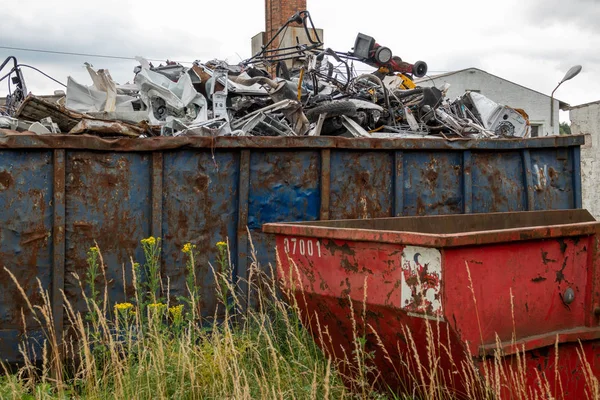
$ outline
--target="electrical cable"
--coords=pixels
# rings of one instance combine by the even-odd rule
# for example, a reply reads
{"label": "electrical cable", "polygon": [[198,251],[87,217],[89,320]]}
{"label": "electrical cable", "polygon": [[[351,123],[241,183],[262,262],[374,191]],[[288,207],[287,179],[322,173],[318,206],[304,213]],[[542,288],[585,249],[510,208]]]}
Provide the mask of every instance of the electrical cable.
{"label": "electrical cable", "polygon": [[17,64],[16,67],[13,67],[7,74],[0,78],[0,82],[9,77],[15,72],[15,68],[21,67],[26,67],[34,70],[55,82],[61,85],[66,88],[67,86],[63,83],[59,81],[47,74],[37,68],[27,64]]}
{"label": "electrical cable", "polygon": [[[79,56],[101,58],[115,59],[126,60],[136,60],[136,57],[131,57],[108,55],[95,54],[87,53],[67,52],[63,51],[59,51],[40,49],[34,49],[17,47],[5,46],[0,46],[0,49],[4,49],[22,51],[43,53],[64,55]],[[190,61],[183,61],[169,60],[177,63],[194,64]],[[161,62],[167,60],[161,59],[152,59],[148,58],[145,60],[152,61]]]}
{"label": "electrical cable", "polygon": [[43,75],[49,79],[57,83],[66,88],[68,86],[54,78],[35,67],[25,64],[19,64],[16,66],[21,67],[26,67],[34,70]]}

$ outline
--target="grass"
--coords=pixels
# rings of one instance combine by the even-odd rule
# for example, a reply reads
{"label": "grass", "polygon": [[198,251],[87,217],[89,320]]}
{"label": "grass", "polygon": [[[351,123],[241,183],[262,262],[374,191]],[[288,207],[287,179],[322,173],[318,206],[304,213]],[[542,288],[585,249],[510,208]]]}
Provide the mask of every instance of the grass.
{"label": "grass", "polygon": [[[200,318],[200,295],[195,274],[195,247],[188,243],[182,250],[186,259],[186,277],[187,295],[173,304],[169,303],[170,296],[160,273],[160,238],[148,238],[141,241],[147,261],[142,265],[131,262],[132,279],[136,288],[135,296],[126,303],[112,305],[103,282],[105,269],[100,248],[92,247],[88,253],[88,271],[81,283],[87,306],[86,313],[77,313],[65,298],[65,313],[70,327],[64,345],[59,344],[55,334],[49,297],[39,286],[45,301],[40,305],[30,304],[21,288],[28,310],[45,330],[46,338],[41,356],[42,364],[35,362],[29,348],[20,348],[26,362],[16,371],[9,371],[9,366],[3,365],[5,374],[0,379],[0,399],[241,399],[296,399],[353,398],[330,361],[325,357],[287,304],[277,299],[273,276],[263,276],[253,263],[255,282],[261,281],[257,307],[245,310],[231,280],[227,243],[217,244],[218,261],[213,271],[216,283],[215,290],[220,302],[213,318]],[[11,273],[15,284],[19,284]]]}
{"label": "grass", "polygon": [[[340,365],[320,349],[298,318],[300,307],[289,294],[283,302],[273,271],[266,273],[259,268],[255,258],[250,267],[248,286],[254,294],[255,307],[245,307],[249,300],[238,297],[240,292],[231,278],[231,265],[227,243],[219,242],[216,247],[217,263],[211,267],[215,278],[215,293],[220,302],[211,318],[202,317],[201,295],[196,274],[196,248],[187,243],[182,250],[185,261],[187,294],[173,302],[168,287],[160,273],[160,239],[151,237],[141,241],[146,261],[141,265],[131,260],[130,271],[136,293],[127,302],[114,304],[109,301],[102,251],[96,246],[88,250],[88,271],[80,282],[87,309],[84,313],[77,312],[64,296],[66,321],[65,341],[61,344],[55,333],[49,295],[38,285],[43,301],[39,306],[31,304],[14,276],[8,271],[23,296],[26,309],[44,329],[46,337],[41,353],[35,356],[25,342],[20,349],[25,362],[15,370],[3,364],[4,374],[0,379],[0,399],[333,399],[453,399],[439,370],[440,352],[449,351],[440,346],[435,323],[429,324],[427,330],[428,355],[424,361],[419,357],[410,331],[404,332],[414,349],[403,356],[403,363],[415,366],[410,379],[417,383],[412,393],[400,394],[376,388],[378,372],[372,362],[373,352],[366,348],[366,330],[371,329],[366,322],[364,307],[353,311],[353,348],[344,365]],[[524,370],[503,369],[496,353],[496,368],[488,374],[480,374],[473,363],[456,365],[456,374],[464,374],[468,383],[468,398],[501,398],[501,380],[511,374],[522,381]],[[529,393],[523,382],[523,399],[548,398],[544,391]],[[375,330],[369,332],[385,356],[389,358],[394,349],[385,349]],[[589,376],[591,398],[599,398],[598,380]],[[314,334],[321,338],[327,337],[329,328],[320,326]]]}

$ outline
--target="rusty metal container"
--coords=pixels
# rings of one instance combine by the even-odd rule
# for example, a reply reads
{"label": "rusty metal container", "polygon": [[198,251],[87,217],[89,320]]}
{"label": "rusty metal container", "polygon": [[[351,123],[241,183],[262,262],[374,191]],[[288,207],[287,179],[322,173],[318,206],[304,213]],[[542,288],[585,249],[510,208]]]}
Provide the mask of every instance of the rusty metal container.
{"label": "rusty metal container", "polygon": [[[264,232],[275,234],[280,263],[278,273],[285,288],[291,291],[300,307],[302,318],[324,350],[341,360],[353,353],[356,337],[366,336],[366,351],[374,352],[381,385],[411,391],[411,377],[421,377],[416,357],[427,371],[431,358],[438,361],[439,379],[456,394],[474,399],[464,365],[475,365],[480,372],[499,376],[506,398],[524,398],[522,390],[547,394],[539,384],[547,381],[554,398],[575,399],[586,398],[586,382],[591,374],[600,377],[600,260],[598,246],[600,224],[586,210],[563,210],[330,221],[264,225]],[[330,339],[315,332],[329,331]]]}
{"label": "rusty metal container", "polygon": [[[185,280],[181,247],[188,241],[196,244],[199,251],[197,276],[202,277],[202,296],[204,315],[212,317],[216,302],[214,280],[208,264],[215,263],[215,242],[229,239],[235,279],[245,280],[249,263],[249,230],[262,267],[275,262],[273,235],[260,232],[263,223],[300,220],[309,221],[337,219],[577,208],[581,207],[580,148],[584,137],[566,136],[522,140],[352,139],[324,137],[281,138],[193,138],[189,137],[105,140],[90,136],[32,135],[0,130],[0,259],[14,273],[34,302],[42,300],[35,294],[37,278],[53,300],[56,327],[60,336],[63,326],[61,289],[78,310],[86,309],[74,273],[83,276],[86,269],[86,252],[97,240],[108,268],[110,301],[120,302],[133,292],[129,259],[144,261],[139,239],[152,235],[162,238],[162,273],[169,278],[173,296],[185,294]],[[20,295],[4,270],[0,268],[0,357],[8,362],[20,359],[17,344],[23,337]],[[26,312],[31,345],[39,350],[45,336]]]}

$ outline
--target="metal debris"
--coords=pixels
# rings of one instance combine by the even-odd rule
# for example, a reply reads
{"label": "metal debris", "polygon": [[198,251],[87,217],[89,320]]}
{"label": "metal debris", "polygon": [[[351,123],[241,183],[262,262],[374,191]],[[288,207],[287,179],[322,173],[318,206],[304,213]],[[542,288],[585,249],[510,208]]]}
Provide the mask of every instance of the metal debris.
{"label": "metal debris", "polygon": [[[421,61],[409,64],[370,36],[358,33],[351,53],[325,48],[319,36],[308,35],[310,44],[272,50],[267,44],[254,56],[234,66],[218,59],[203,63],[197,60],[190,68],[171,61],[157,67],[143,58],[136,58],[140,64],[134,70],[133,83],[117,84],[106,69],[96,69],[85,63],[93,84],[86,86],[68,77],[63,105],[51,103],[27,93],[22,73],[15,58],[11,56],[0,66],[0,70],[12,60],[14,65],[6,77],[12,75],[17,88],[7,100],[8,105],[0,110],[1,115],[18,120],[19,124],[3,117],[0,124],[19,130],[34,130],[40,133],[86,133],[107,136],[147,137],[156,136],[287,136],[408,137],[525,138],[530,134],[527,114],[523,111],[500,105],[480,94],[468,92],[456,99],[445,98],[449,85],[439,88],[418,87],[412,79],[427,74],[427,64]],[[300,24],[308,31],[314,28],[309,12],[303,11],[293,15],[273,38],[273,43],[289,24]],[[354,62],[359,62],[375,68],[371,73],[357,75]],[[52,118],[51,124],[40,121],[48,117]]]}

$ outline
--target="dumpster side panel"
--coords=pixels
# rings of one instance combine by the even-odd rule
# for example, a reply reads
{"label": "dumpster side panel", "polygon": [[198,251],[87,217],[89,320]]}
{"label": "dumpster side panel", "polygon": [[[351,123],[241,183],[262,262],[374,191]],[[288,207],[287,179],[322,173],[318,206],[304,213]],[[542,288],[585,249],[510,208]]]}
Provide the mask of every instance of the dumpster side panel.
{"label": "dumpster side panel", "polygon": [[[248,225],[257,260],[264,270],[268,269],[269,264],[275,265],[275,251],[274,236],[261,233],[262,224],[270,222],[297,221],[314,221],[319,219],[321,204],[321,189],[320,185],[321,157],[319,151],[255,151],[250,154],[248,206]],[[248,278],[247,271],[240,271],[240,278]],[[249,265],[248,260],[243,260],[240,264]],[[253,258],[248,248],[248,258]]]}
{"label": "dumpster side panel", "polygon": [[[448,249],[444,250],[444,313],[463,340],[468,340],[472,354],[478,354],[478,345],[495,345],[497,334],[500,341],[511,341],[514,332],[517,340],[546,333],[585,326],[587,312],[588,269],[592,267],[588,261],[588,250],[592,244],[593,237],[575,237]],[[565,302],[566,292],[570,288],[575,296],[571,303]]]}
{"label": "dumpster side panel", "polygon": [[163,277],[169,277],[171,299],[187,294],[186,283],[186,264],[187,256],[181,251],[184,244],[189,242],[195,245],[196,278],[201,289],[201,311],[204,316],[213,316],[216,304],[215,281],[210,265],[217,268],[216,257],[217,253],[216,242],[225,241],[229,243],[232,257],[237,253],[236,231],[238,222],[239,172],[239,153],[220,151],[215,152],[176,151],[164,153],[164,175],[162,199]]}
{"label": "dumpster side panel", "polygon": [[[580,399],[595,398],[589,394],[593,393],[594,387],[592,376],[597,377],[600,373],[600,340],[567,343],[561,343],[558,349],[553,345],[527,352],[523,355],[506,357],[502,362],[503,371],[525,371],[525,380],[519,373],[516,377],[503,374],[498,369],[497,361],[493,358],[486,358],[487,369],[491,376],[503,376],[501,383],[504,387],[501,391],[502,398],[513,399],[528,397],[523,391],[530,390],[535,393],[539,393],[541,398],[548,395],[540,386],[540,377],[544,377],[544,384],[556,399]],[[486,367],[481,363],[482,371]]]}
{"label": "dumpster side panel", "polygon": [[[451,379],[451,363],[460,364],[465,362],[466,349],[449,343],[461,343],[446,321],[437,319],[437,312],[441,311],[438,300],[440,256],[439,250],[370,242],[320,239],[311,237],[277,235],[276,242],[282,261],[277,273],[284,283],[283,294],[296,301],[304,324],[311,327],[315,340],[327,354],[345,361],[355,348],[359,336],[365,339],[365,351],[374,356],[369,362],[378,366],[383,390],[403,388],[411,391],[414,380],[409,378],[417,373],[414,362],[416,358],[422,363],[434,356],[444,379]],[[350,366],[342,361],[339,365],[345,374],[353,375],[358,369],[345,370]],[[352,357],[350,363],[356,368]]]}
{"label": "dumpster side panel", "polygon": [[320,153],[316,151],[271,151],[269,152],[252,152],[250,158],[250,186],[248,212],[248,227],[252,230],[260,230],[263,224],[271,222],[300,221],[314,221],[319,219],[320,205],[320,173]]}
{"label": "dumpster side panel", "polygon": [[393,216],[394,192],[393,184],[394,180],[394,154],[390,152],[358,151],[331,151],[331,160],[330,198],[329,213],[330,219],[376,218]]}
{"label": "dumpster side panel", "polygon": [[403,186],[401,193],[398,189],[396,195],[403,195],[403,208],[398,215],[421,215],[458,214],[462,213],[464,208],[463,175],[463,154],[459,152],[437,152],[404,152],[402,156],[403,160],[403,176],[400,181]]}
{"label": "dumpster side panel", "polygon": [[472,152],[472,212],[476,213],[493,212],[522,211],[527,210],[527,191],[524,179],[525,174],[522,156],[517,152]]}
{"label": "dumpster side panel", "polygon": [[[84,281],[87,269],[87,252],[97,242],[103,257],[108,283],[108,294],[111,302],[125,301],[125,291],[129,296],[133,295],[132,270],[130,258],[142,264],[144,260],[140,239],[150,236],[151,212],[151,155],[147,153],[103,153],[76,151],[67,153],[66,170],[66,254],[64,286],[67,298],[76,310],[84,311],[86,306],[81,294],[80,284],[72,274],[77,274],[81,280],[83,285],[87,286]],[[104,292],[105,278],[99,278],[96,282],[100,291]],[[126,282],[122,282],[125,268]],[[89,287],[85,291],[89,296]]]}
{"label": "dumpster side panel", "polygon": [[0,361],[16,361],[20,356],[16,345],[25,337],[21,336],[23,324],[21,316],[22,310],[26,318],[31,345],[40,350],[43,336],[26,305],[24,299],[4,267],[12,273],[24,289],[28,298],[33,305],[39,305],[43,302],[36,279],[39,279],[43,290],[50,290],[53,260],[52,256],[53,190],[53,172],[52,151],[4,151],[1,156],[0,169],[0,258],[3,262],[0,266]]}
{"label": "dumpster side panel", "polygon": [[352,242],[305,237],[285,236],[277,236],[277,246],[281,251],[280,256],[287,272],[286,282],[292,278],[297,281],[297,274],[287,261],[289,256],[300,269],[300,281],[296,283],[297,288],[301,283],[305,292],[326,296],[361,301],[368,297],[370,303],[396,307],[403,307],[402,300],[411,301],[410,293],[400,293],[406,285],[403,272],[402,257],[404,247],[398,245],[364,242]]}
{"label": "dumpster side panel", "polygon": [[531,152],[531,164],[535,210],[576,208],[575,203],[576,196],[574,188],[576,178],[572,160],[573,155],[569,148],[560,148],[558,149],[539,149]]}

